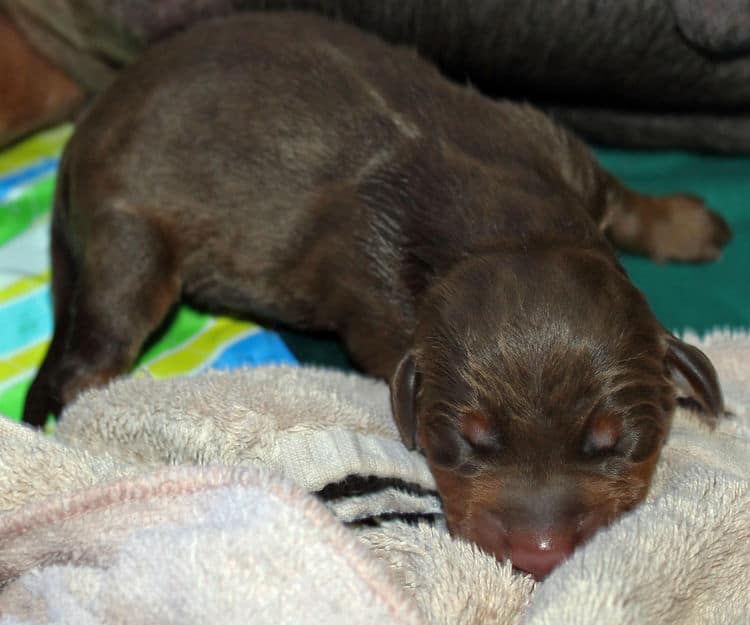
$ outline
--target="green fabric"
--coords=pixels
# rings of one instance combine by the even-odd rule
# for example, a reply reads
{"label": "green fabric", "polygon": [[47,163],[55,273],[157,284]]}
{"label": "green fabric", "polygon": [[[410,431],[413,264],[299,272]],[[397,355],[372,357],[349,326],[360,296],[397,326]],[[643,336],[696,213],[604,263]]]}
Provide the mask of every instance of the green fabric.
{"label": "green fabric", "polygon": [[54,178],[50,177],[28,186],[16,197],[6,201],[0,205],[2,212],[2,217],[0,221],[0,245],[6,243],[28,228],[36,218],[47,213],[52,202],[54,186]]}
{"label": "green fabric", "polygon": [[734,237],[718,261],[704,264],[654,263],[646,259],[623,255],[623,262],[633,281],[647,296],[657,316],[666,327],[679,331],[691,329],[700,333],[715,327],[750,328],[750,157],[713,157],[676,152],[640,152],[598,149],[597,153],[603,165],[636,190],[656,194],[688,192],[702,196],[708,204],[726,218],[733,230]]}

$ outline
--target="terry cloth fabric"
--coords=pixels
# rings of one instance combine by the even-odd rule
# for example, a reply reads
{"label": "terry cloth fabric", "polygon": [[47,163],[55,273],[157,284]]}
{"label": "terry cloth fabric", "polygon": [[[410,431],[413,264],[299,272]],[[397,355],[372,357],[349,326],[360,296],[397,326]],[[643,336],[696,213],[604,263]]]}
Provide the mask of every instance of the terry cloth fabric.
{"label": "terry cloth fabric", "polygon": [[387,386],[353,374],[304,368],[266,367],[164,380],[131,377],[87,393],[68,409],[51,438],[4,419],[0,425],[0,625],[55,623],[395,623],[535,625],[733,624],[750,622],[750,356],[750,335],[717,332],[699,343],[716,365],[731,413],[712,431],[687,412],[678,411],[647,500],[580,548],[542,583],[536,583],[461,540],[452,539],[443,525],[433,483],[422,457],[403,448],[389,414]]}

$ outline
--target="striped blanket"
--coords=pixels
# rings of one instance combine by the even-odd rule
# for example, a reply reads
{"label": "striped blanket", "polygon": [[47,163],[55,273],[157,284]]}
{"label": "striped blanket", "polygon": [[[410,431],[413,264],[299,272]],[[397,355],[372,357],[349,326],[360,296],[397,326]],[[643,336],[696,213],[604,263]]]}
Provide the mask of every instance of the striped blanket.
{"label": "striped blanket", "polygon": [[[0,413],[15,419],[20,417],[26,391],[45,352],[52,333],[52,315],[49,284],[49,212],[59,154],[73,128],[64,126],[40,134],[0,154]],[[244,321],[204,314],[181,305],[166,330],[139,359],[135,372],[158,378],[197,373],[206,369],[227,369],[271,363],[295,363],[296,359],[278,334]]]}

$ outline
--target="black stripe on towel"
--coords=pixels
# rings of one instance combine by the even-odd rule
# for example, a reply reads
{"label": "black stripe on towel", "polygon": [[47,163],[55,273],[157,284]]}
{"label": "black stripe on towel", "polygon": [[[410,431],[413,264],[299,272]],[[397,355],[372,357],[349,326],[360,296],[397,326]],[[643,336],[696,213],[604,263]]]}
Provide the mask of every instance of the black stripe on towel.
{"label": "black stripe on towel", "polygon": [[347,527],[355,528],[368,527],[379,527],[383,522],[396,521],[400,521],[411,525],[415,525],[420,522],[424,521],[431,525],[435,523],[437,519],[442,518],[442,514],[432,513],[410,513],[389,512],[366,517],[345,523]]}
{"label": "black stripe on towel", "polygon": [[325,502],[330,502],[349,497],[356,497],[381,492],[391,488],[403,491],[418,496],[439,496],[435,490],[425,488],[416,483],[410,482],[396,478],[388,478],[376,475],[370,475],[350,474],[341,481],[329,484],[313,494]]}

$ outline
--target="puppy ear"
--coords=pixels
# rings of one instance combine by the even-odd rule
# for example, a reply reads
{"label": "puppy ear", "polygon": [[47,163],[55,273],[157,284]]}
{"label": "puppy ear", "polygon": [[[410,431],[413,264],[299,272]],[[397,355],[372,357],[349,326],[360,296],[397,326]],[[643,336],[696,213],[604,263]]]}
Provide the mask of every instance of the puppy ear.
{"label": "puppy ear", "polygon": [[416,397],[418,389],[418,376],[414,354],[410,350],[400,361],[390,383],[392,411],[403,443],[409,449],[415,449],[417,424],[416,411]]}
{"label": "puppy ear", "polygon": [[724,414],[724,405],[722,393],[714,367],[708,358],[701,350],[682,341],[669,334],[667,340],[668,350],[666,356],[666,363],[673,383],[678,393],[678,398],[686,398],[696,403],[708,422],[714,422]]}

